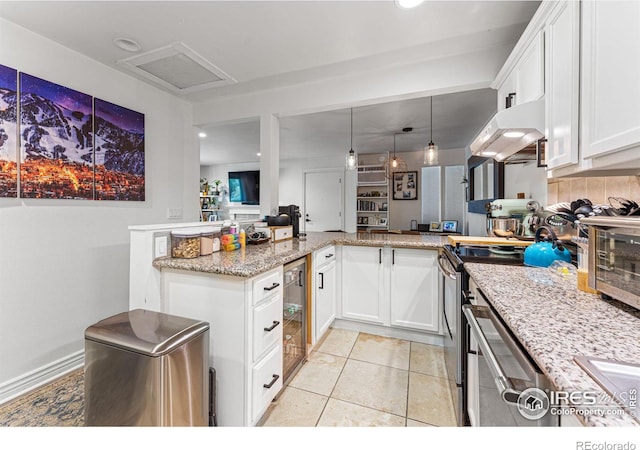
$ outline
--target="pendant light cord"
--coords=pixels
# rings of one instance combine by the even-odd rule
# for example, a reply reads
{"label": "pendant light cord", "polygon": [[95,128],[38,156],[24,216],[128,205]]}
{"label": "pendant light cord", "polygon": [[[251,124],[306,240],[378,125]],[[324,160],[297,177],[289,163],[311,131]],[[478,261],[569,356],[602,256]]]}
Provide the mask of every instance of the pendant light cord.
{"label": "pendant light cord", "polygon": [[433,142],[433,138],[432,140],[433,134],[433,116],[432,114],[433,110],[432,97],[430,97],[430,131],[431,135],[430,138],[430,142]]}
{"label": "pendant light cord", "polygon": [[351,136],[351,151],[353,148],[353,108],[351,108],[351,118],[350,123],[351,121],[351,132],[350,130]]}

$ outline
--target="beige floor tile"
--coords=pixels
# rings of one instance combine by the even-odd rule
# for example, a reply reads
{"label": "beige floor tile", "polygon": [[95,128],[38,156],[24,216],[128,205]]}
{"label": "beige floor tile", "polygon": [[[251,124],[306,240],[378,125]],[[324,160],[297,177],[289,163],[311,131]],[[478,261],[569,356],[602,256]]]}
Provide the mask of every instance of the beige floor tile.
{"label": "beige floor tile", "polygon": [[411,342],[410,371],[417,372],[438,377],[447,377],[444,355],[444,349],[443,347],[424,344],[415,342]]}
{"label": "beige floor tile", "polygon": [[405,427],[405,418],[373,409],[331,398],[330,397],[318,423],[318,426],[335,427]]}
{"label": "beige floor tile", "polygon": [[354,331],[335,328],[331,328],[326,337],[316,350],[320,352],[336,355],[337,356],[348,357],[358,336],[358,332]]}
{"label": "beige floor tile", "polygon": [[434,377],[418,373],[409,372],[409,392],[408,399],[407,418],[438,426],[456,426],[455,416],[447,379]]}
{"label": "beige floor tile", "polygon": [[346,358],[324,353],[313,351],[309,356],[307,361],[289,384],[291,386],[326,396],[330,395],[346,362]]}
{"label": "beige floor tile", "polygon": [[433,427],[433,425],[432,425],[418,421],[411,419],[407,419],[406,427]]}
{"label": "beige floor tile", "polygon": [[373,363],[405,370],[409,370],[410,345],[410,341],[384,337],[364,333],[360,333],[350,354],[350,358],[361,361]]}
{"label": "beige floor tile", "polygon": [[406,415],[408,379],[408,372],[404,370],[348,359],[332,394],[332,398],[343,400],[382,411],[402,416]]}
{"label": "beige floor tile", "polygon": [[287,387],[281,395],[268,413],[268,417],[262,426],[269,427],[283,426],[306,427],[314,427],[319,419],[327,401],[327,397],[291,387]]}

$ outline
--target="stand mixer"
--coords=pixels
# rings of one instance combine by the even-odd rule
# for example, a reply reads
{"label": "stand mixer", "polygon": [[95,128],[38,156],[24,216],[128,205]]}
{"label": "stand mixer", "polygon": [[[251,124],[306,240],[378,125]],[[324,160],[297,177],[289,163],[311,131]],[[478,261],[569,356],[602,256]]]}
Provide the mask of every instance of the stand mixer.
{"label": "stand mixer", "polygon": [[540,207],[537,202],[525,199],[499,199],[487,204],[487,235],[497,237],[514,237],[523,235],[533,237],[536,231],[530,234],[524,234],[523,229],[524,218],[531,213],[530,204],[536,204],[536,209]]}

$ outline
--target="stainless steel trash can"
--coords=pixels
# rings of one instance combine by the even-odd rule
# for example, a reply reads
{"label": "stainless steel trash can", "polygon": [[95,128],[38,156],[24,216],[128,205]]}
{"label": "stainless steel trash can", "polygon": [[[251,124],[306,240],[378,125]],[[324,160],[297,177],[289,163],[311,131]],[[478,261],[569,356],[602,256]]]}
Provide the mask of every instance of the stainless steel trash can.
{"label": "stainless steel trash can", "polygon": [[87,328],[85,332],[85,426],[207,426],[209,422],[209,323],[141,309],[137,309],[107,318]]}

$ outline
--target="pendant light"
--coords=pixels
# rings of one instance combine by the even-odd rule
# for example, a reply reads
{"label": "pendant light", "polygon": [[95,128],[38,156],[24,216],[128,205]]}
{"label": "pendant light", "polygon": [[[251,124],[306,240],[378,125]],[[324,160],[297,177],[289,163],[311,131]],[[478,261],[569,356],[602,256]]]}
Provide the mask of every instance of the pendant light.
{"label": "pendant light", "polygon": [[385,177],[388,179],[392,178],[394,172],[407,172],[407,165],[405,161],[401,158],[396,155],[396,135],[402,133],[394,133],[393,138],[393,156],[388,158],[387,159],[384,164]]}
{"label": "pendant light", "polygon": [[430,130],[431,136],[429,144],[424,148],[424,154],[423,165],[438,165],[438,147],[434,144],[433,139],[433,96],[430,99],[431,106],[430,107]]}
{"label": "pendant light", "polygon": [[350,150],[347,155],[346,160],[346,166],[347,170],[357,170],[357,155],[353,149],[353,108],[351,108],[351,117],[350,121],[351,125],[351,129],[350,133],[351,137],[351,146]]}

